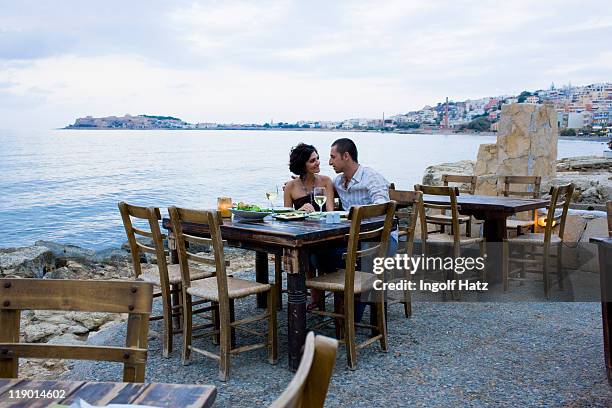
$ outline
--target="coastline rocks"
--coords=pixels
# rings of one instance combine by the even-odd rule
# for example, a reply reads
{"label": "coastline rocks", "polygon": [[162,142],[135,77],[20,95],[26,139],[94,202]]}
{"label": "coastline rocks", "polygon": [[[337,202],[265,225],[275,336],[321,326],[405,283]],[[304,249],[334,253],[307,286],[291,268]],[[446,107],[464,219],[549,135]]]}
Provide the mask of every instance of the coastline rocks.
{"label": "coastline rocks", "polygon": [[577,204],[596,204],[601,205],[606,203],[612,196],[612,182],[610,173],[605,174],[587,174],[575,172],[559,172],[554,180],[548,183],[542,185],[542,192],[548,192],[551,185],[559,185],[573,183],[575,187],[572,203]]}
{"label": "coastline rocks", "polygon": [[474,175],[475,161],[464,160],[453,163],[444,163],[437,165],[428,166],[425,171],[422,181],[422,185],[442,185],[442,174],[469,175]]}
{"label": "coastline rocks", "polygon": [[127,252],[121,249],[114,248],[110,247],[96,252],[91,258],[92,262],[103,263],[109,263],[113,264],[131,261],[131,255]]}
{"label": "coastline rocks", "polygon": [[598,171],[596,172],[605,171],[612,172],[612,158],[608,158],[596,156],[576,156],[578,157],[563,158],[557,161],[557,172],[578,171]]}
{"label": "coastline rocks", "polygon": [[[575,191],[572,204],[588,204],[603,205],[612,198],[612,160],[595,156],[576,157],[564,158],[557,160],[557,174],[552,180],[542,183],[541,189],[542,193],[547,193],[552,185],[574,183]],[[427,167],[423,177],[423,184],[434,185],[442,185],[441,178],[443,174],[451,174],[474,175],[479,166],[483,171],[487,167],[486,163],[469,161],[465,160],[454,163],[445,163]],[[501,187],[497,185],[497,176],[479,176],[477,194],[496,195]],[[480,145],[479,157],[488,153],[491,145]],[[580,169],[580,171],[568,171],[568,169]]]}
{"label": "coastline rocks", "polygon": [[49,241],[39,240],[34,243],[34,246],[39,247],[44,247],[51,251],[56,258],[69,259],[86,260],[91,258],[95,255],[95,251],[87,249],[72,245],[68,245]]}
{"label": "coastline rocks", "polygon": [[55,267],[55,259],[52,252],[47,247],[37,246],[32,247],[10,248],[0,248],[0,276],[16,276],[28,278],[42,278],[47,271]]}

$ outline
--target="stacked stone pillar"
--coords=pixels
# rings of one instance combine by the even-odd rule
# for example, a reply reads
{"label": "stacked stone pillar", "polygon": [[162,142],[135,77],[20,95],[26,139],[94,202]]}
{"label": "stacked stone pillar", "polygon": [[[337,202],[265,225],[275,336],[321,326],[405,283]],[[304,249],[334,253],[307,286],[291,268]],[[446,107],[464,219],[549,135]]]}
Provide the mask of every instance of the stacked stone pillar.
{"label": "stacked stone pillar", "polygon": [[503,189],[503,185],[497,181],[503,176],[509,175],[520,176],[542,176],[542,185],[547,185],[556,175],[556,167],[558,132],[556,112],[552,106],[546,105],[518,104],[503,105],[498,130],[497,142],[493,144],[486,144],[480,145],[475,171],[479,181],[476,188],[476,194],[489,195],[495,195]]}

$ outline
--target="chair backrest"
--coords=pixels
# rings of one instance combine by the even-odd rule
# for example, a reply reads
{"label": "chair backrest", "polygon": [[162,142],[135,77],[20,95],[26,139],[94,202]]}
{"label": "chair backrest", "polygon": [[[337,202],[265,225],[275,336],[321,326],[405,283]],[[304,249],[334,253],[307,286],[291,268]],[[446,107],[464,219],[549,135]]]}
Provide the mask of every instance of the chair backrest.
{"label": "chair backrest", "polygon": [[[121,201],[118,205],[122,218],[130,249],[134,271],[136,278],[142,273],[141,264],[140,265],[141,254],[148,253],[156,255],[158,269],[159,267],[161,285],[168,286],[168,274],[166,258],[166,252],[164,248],[163,241],[165,237],[161,232],[159,222],[161,218],[160,208],[136,206]],[[132,218],[148,221],[149,227],[148,231],[134,226],[132,222]],[[143,237],[151,238],[153,242],[153,247],[145,245],[137,240],[137,235]]]}
{"label": "chair backrest", "polygon": [[[412,255],[413,251],[416,225],[418,221],[420,209],[422,205],[422,192],[418,191],[407,191],[395,190],[395,187],[392,183],[389,189],[389,199],[396,202],[396,210],[395,215],[398,220],[398,229],[400,237],[406,235],[406,239],[404,248],[398,247],[398,253]],[[425,221],[421,219],[421,228],[426,227]]]}
{"label": "chair backrest", "polygon": [[457,204],[457,196],[459,195],[459,191],[457,187],[430,186],[417,184],[414,187],[416,191],[420,191],[424,194],[432,195],[445,196],[449,197],[449,204],[436,204],[423,202],[421,209],[421,222],[426,225],[421,229],[423,243],[427,240],[428,232],[427,223],[438,224],[440,220],[436,219],[436,214],[429,214],[424,210],[429,209],[440,210],[444,213],[449,209],[451,216],[451,223],[454,240],[458,242],[460,239],[459,220],[459,208]]}
{"label": "chair backrest", "polygon": [[[515,197],[540,198],[541,176],[503,176],[502,181],[504,186],[502,192],[505,197]],[[520,185],[523,187],[516,190],[512,190],[512,185]]]}
{"label": "chair backrest", "polygon": [[269,408],[303,408],[301,407],[318,408],[323,407],[327,393],[330,380],[335,362],[338,344],[337,340],[322,336],[315,336],[313,331],[307,335],[303,354],[297,372],[285,390],[279,397]]}
{"label": "chair backrest", "polygon": [[[548,209],[546,219],[545,230],[544,232],[545,236],[544,238],[545,242],[549,242],[551,238],[553,230],[556,224],[556,219],[559,218],[559,230],[558,234],[561,239],[563,238],[566,219],[569,207],[572,197],[574,189],[574,185],[570,183],[566,185],[556,186],[551,187],[549,194],[550,196],[550,202],[546,209]],[[561,208],[561,214],[559,217],[556,213],[556,208]]]}
{"label": "chair backrest", "polygon": [[459,187],[459,192],[461,193],[473,195],[475,192],[477,181],[477,176],[458,175],[444,174],[442,176],[442,181],[444,186],[448,187],[450,183],[458,183],[462,185],[457,187]]}
{"label": "chair backrest", "polygon": [[608,224],[609,236],[612,237],[612,200],[611,200],[607,202],[607,216]]}
{"label": "chair backrest", "polygon": [[[0,358],[0,378],[17,378],[20,357],[45,359],[54,358],[119,362],[124,363],[123,382],[144,382],[149,324],[149,317],[151,313],[153,288],[151,283],[131,281],[104,281],[29,279],[0,279]],[[21,310],[42,310],[123,313],[128,313],[126,347],[24,343],[19,342]]]}
{"label": "chair backrest", "polygon": [[[183,287],[187,288],[191,286],[191,275],[189,262],[215,266],[215,273],[217,280],[220,307],[227,307],[229,312],[229,299],[227,281],[226,266],[223,243],[221,236],[220,226],[223,222],[219,211],[209,211],[180,208],[173,206],[168,209],[171,218],[172,228],[175,237],[181,272],[182,282]],[[210,238],[198,237],[184,233],[182,227],[183,223],[193,223],[208,227]],[[214,255],[213,259],[202,256],[193,252],[189,251],[189,244],[204,245],[212,248]]]}
{"label": "chair backrest", "polygon": [[[355,271],[359,258],[376,256],[385,258],[387,254],[389,237],[393,223],[395,211],[395,202],[391,201],[386,203],[357,206],[352,206],[348,215],[348,220],[351,222],[350,231],[346,236],[348,240],[347,252],[342,255],[346,259],[345,278],[345,299],[353,299]],[[361,232],[361,224],[363,220],[384,216],[384,222],[382,226],[378,228]],[[367,242],[367,248],[360,249],[360,244]]]}
{"label": "chair backrest", "polygon": [[[532,198],[536,199],[541,197],[541,176],[504,176],[501,180],[503,185],[502,194],[506,197]],[[531,213],[531,219],[537,222],[537,209],[534,209]]]}

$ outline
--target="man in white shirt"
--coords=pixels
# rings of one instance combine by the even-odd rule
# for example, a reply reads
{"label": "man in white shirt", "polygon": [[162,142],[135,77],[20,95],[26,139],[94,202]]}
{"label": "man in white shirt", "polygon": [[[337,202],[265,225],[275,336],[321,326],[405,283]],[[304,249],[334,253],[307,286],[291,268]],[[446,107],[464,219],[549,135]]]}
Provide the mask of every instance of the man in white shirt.
{"label": "man in white shirt", "polygon": [[389,183],[383,176],[371,168],[363,166],[358,163],[358,155],[356,146],[353,141],[347,138],[343,138],[335,141],[331,147],[329,163],[338,174],[334,180],[334,185],[344,209],[348,211],[351,206],[356,205],[378,204],[390,201],[388,191]]}
{"label": "man in white shirt", "polygon": [[[334,180],[334,186],[342,204],[343,209],[348,211],[351,206],[361,205],[378,204],[390,201],[388,189],[390,184],[382,175],[371,168],[358,164],[358,152],[355,144],[351,139],[342,138],[335,141],[331,147],[329,163],[338,174]],[[393,231],[390,236],[387,256],[392,256],[396,253],[398,242],[397,231]],[[365,307],[364,303],[358,302],[355,308],[355,321],[359,322],[363,314]]]}

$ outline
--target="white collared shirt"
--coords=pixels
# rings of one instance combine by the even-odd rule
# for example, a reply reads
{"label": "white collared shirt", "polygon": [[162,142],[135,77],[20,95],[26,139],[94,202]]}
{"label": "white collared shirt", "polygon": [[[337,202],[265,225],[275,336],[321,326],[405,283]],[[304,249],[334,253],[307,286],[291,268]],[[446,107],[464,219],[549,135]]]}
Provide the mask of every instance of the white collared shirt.
{"label": "white collared shirt", "polygon": [[334,180],[334,184],[344,210],[348,211],[351,206],[359,205],[378,204],[390,201],[388,191],[389,183],[382,175],[371,168],[360,165],[348,184],[345,188],[345,177],[343,173],[336,176]]}

